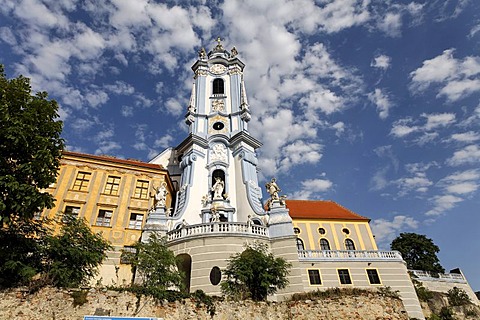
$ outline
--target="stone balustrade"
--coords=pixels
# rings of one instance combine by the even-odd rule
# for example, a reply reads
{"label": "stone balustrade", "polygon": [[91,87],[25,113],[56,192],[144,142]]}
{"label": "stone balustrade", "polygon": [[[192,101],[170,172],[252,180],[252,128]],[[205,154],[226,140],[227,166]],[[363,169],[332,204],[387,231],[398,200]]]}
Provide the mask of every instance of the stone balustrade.
{"label": "stone balustrade", "polygon": [[366,260],[364,261],[381,260],[393,260],[402,261],[402,255],[397,251],[390,251],[368,250],[298,250],[299,261],[345,261],[343,260],[357,261]]}
{"label": "stone balustrade", "polygon": [[216,222],[214,223],[207,223],[194,225],[182,226],[181,228],[170,231],[167,234],[168,241],[172,241],[189,237],[194,237],[204,235],[222,235],[220,236],[236,235],[264,237],[268,237],[268,227],[252,224],[250,225],[245,223],[227,222]]}
{"label": "stone balustrade", "polygon": [[467,282],[463,275],[458,273],[450,273],[446,274],[440,273],[433,273],[428,271],[416,270],[409,270],[414,276],[420,280],[437,281],[457,282],[460,283],[467,283]]}

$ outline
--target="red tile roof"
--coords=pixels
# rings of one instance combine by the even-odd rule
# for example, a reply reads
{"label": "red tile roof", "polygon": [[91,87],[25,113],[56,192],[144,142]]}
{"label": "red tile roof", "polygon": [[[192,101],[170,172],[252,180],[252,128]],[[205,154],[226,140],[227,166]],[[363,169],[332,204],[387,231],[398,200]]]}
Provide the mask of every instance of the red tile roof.
{"label": "red tile roof", "polygon": [[161,170],[165,170],[163,166],[157,164],[153,164],[144,162],[137,160],[126,160],[108,156],[104,156],[94,155],[82,153],[67,151],[63,151],[62,154],[66,156],[71,156],[85,158],[94,160],[98,160],[111,162],[124,165],[128,165],[146,168]]}
{"label": "red tile roof", "polygon": [[286,205],[289,210],[289,213],[292,218],[303,219],[330,219],[353,220],[357,220],[370,221],[370,219],[357,214],[347,209],[333,201],[324,201],[302,200],[286,200]]}

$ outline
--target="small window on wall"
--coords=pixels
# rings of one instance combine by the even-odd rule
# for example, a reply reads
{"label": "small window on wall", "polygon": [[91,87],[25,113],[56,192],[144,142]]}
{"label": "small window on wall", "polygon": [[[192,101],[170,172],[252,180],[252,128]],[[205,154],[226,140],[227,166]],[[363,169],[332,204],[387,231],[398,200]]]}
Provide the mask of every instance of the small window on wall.
{"label": "small window on wall", "polygon": [[78,172],[77,176],[72,189],[78,191],[87,191],[88,189],[88,184],[90,180],[91,176],[91,173],[85,172]]}
{"label": "small window on wall", "polygon": [[221,271],[219,267],[215,266],[211,269],[210,276],[210,280],[211,284],[215,286],[219,284],[221,280]]}
{"label": "small window on wall", "polygon": [[296,240],[297,250],[303,251],[304,249],[305,251],[304,242],[299,238],[297,238]]}
{"label": "small window on wall", "polygon": [[294,227],[293,230],[294,230],[294,234],[296,234],[296,235],[301,233],[300,229],[298,227]]}
{"label": "small window on wall", "polygon": [[320,273],[318,269],[309,269],[308,272],[309,277],[309,281],[310,285],[321,285],[321,280]]}
{"label": "small window on wall", "polygon": [[318,227],[318,232],[319,234],[324,235],[326,234],[326,230],[324,228],[320,227],[319,229]]}
{"label": "small window on wall", "polygon": [[381,283],[378,272],[376,269],[366,269],[370,284],[381,284]]}
{"label": "small window on wall", "polygon": [[329,241],[326,239],[322,239],[324,238],[320,239],[320,249],[323,250],[331,250],[330,248]]}
{"label": "small window on wall", "polygon": [[100,209],[96,220],[96,226],[110,226],[111,220],[113,213],[112,211]]}
{"label": "small window on wall", "polygon": [[63,218],[64,222],[68,220],[69,219],[65,217],[67,216],[74,217],[78,217],[80,211],[80,207],[76,206],[66,206],[64,212]]}
{"label": "small window on wall", "polygon": [[219,78],[215,79],[214,78],[213,85],[213,94],[224,94],[224,83],[223,79]]}
{"label": "small window on wall", "polygon": [[119,191],[120,177],[110,176],[107,178],[107,182],[105,188],[104,193],[110,195],[118,195]]}
{"label": "small window on wall", "polygon": [[131,213],[130,217],[129,224],[128,228],[131,229],[141,230],[142,229],[143,217],[145,215],[136,213]]}
{"label": "small window on wall", "polygon": [[144,199],[148,199],[148,194],[149,182],[144,180],[137,180],[135,190],[134,198]]}
{"label": "small window on wall", "polygon": [[347,269],[338,269],[338,273],[339,279],[341,284],[352,284],[351,278],[350,277],[349,270]]}
{"label": "small window on wall", "polygon": [[355,245],[353,241],[354,240],[349,239],[346,239],[345,242],[345,246],[346,250],[357,250],[355,249]]}

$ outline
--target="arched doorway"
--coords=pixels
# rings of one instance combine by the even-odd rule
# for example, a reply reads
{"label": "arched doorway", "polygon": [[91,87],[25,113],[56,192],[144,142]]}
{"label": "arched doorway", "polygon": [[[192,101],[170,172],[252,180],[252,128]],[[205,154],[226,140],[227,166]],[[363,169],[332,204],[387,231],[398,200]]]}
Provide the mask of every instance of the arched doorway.
{"label": "arched doorway", "polygon": [[190,291],[191,268],[192,261],[191,260],[191,256],[187,254],[181,254],[176,257],[177,259],[177,267],[179,271],[180,272],[184,274],[184,288],[185,292],[189,293]]}

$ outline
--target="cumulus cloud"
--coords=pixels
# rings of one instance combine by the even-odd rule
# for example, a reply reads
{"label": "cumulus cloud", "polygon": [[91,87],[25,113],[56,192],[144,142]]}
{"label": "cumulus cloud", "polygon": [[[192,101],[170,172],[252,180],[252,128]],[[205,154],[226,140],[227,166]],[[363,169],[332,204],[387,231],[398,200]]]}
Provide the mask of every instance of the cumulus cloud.
{"label": "cumulus cloud", "polygon": [[324,179],[318,178],[320,179],[309,179],[302,181],[302,189],[292,195],[292,198],[297,199],[311,199],[312,196],[321,193],[327,192],[332,188],[333,184],[330,180]]}
{"label": "cumulus cloud", "polygon": [[390,221],[386,219],[376,219],[371,222],[372,233],[374,233],[376,242],[383,248],[388,249],[391,242],[400,232],[404,232],[409,229],[411,230],[418,228],[419,222],[413,218],[408,216],[402,215],[397,215]]}
{"label": "cumulus cloud", "polygon": [[463,199],[457,196],[450,194],[444,194],[446,195],[441,195],[433,197],[431,200],[433,203],[433,208],[426,212],[425,214],[428,216],[437,216],[454,207],[457,203],[462,201]]}
{"label": "cumulus cloud", "polygon": [[391,59],[389,56],[385,55],[377,55],[371,63],[370,66],[380,69],[385,70],[389,68],[391,63]]}
{"label": "cumulus cloud", "polygon": [[468,56],[462,59],[457,59],[453,57],[454,49],[447,49],[439,56],[424,61],[422,66],[410,73],[411,80],[410,89],[414,92],[419,93],[425,90],[431,86],[435,86],[438,90],[437,97],[445,96],[448,101],[453,102],[470,95],[473,93],[480,91],[480,57],[476,56]]}
{"label": "cumulus cloud", "polygon": [[439,130],[455,123],[456,119],[456,115],[453,113],[434,113],[430,114],[422,113],[421,118],[414,120],[411,118],[407,118],[396,120],[393,124],[390,134],[396,138],[403,138],[414,133],[419,133],[422,135],[414,140],[415,144],[421,145],[432,141],[439,136],[438,132]]}
{"label": "cumulus cloud", "polygon": [[480,148],[478,145],[472,144],[454,152],[453,156],[448,159],[447,159],[446,163],[451,166],[458,166],[466,164],[473,164],[480,163]]}

